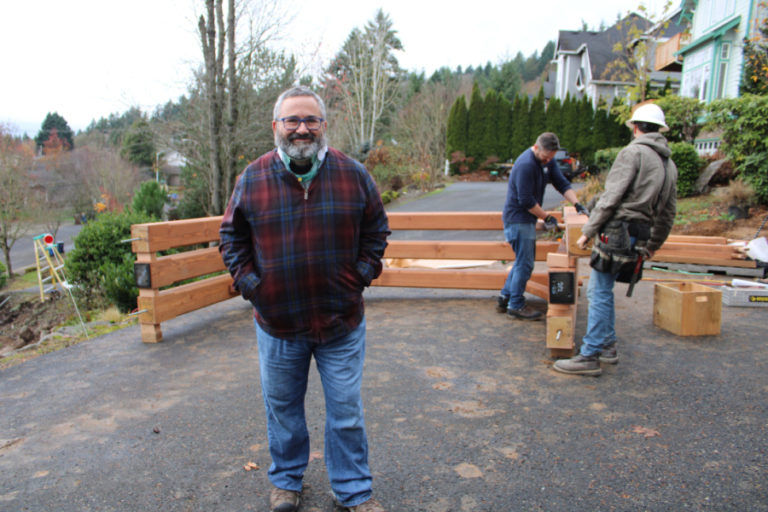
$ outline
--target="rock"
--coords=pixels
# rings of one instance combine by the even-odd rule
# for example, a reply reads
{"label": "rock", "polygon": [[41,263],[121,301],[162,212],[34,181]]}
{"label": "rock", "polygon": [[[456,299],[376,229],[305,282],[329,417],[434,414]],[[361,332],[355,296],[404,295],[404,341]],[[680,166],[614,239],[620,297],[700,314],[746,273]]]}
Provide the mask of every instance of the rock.
{"label": "rock", "polygon": [[728,159],[720,159],[710,163],[700,175],[696,182],[695,187],[695,192],[699,194],[703,193],[707,188],[711,179],[718,171],[727,160]]}

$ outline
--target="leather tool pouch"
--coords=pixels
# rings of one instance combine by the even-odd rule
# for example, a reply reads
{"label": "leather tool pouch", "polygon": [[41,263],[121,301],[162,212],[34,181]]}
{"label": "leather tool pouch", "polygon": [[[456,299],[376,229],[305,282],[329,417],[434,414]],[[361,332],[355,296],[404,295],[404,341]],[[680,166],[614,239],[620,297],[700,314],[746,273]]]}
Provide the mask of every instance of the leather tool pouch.
{"label": "leather tool pouch", "polygon": [[[614,219],[604,225],[595,243],[595,248],[592,252],[590,259],[590,266],[598,271],[617,275],[616,281],[630,283],[636,267],[638,255],[633,246],[645,244],[650,237],[650,227],[647,223],[630,222]],[[642,279],[642,265],[639,270],[637,280]]]}

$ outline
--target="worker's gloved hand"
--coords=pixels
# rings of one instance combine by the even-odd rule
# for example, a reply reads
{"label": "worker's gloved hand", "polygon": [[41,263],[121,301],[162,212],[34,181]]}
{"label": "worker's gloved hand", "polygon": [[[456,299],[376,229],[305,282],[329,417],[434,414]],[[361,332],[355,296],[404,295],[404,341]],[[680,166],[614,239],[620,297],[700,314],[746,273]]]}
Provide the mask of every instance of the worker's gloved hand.
{"label": "worker's gloved hand", "polygon": [[589,211],[586,207],[581,204],[577,202],[577,203],[574,204],[575,210],[576,208],[577,213],[589,216],[590,212]]}
{"label": "worker's gloved hand", "polygon": [[558,229],[558,225],[557,220],[554,216],[550,215],[548,215],[544,220],[544,224],[545,228],[549,231],[555,231]]}

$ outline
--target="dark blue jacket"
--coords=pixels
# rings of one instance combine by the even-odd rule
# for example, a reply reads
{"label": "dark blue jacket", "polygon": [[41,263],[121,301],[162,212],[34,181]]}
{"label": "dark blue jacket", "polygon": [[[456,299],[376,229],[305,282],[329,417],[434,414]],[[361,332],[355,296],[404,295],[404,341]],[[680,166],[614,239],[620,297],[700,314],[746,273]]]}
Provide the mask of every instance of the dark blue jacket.
{"label": "dark blue jacket", "polygon": [[542,167],[534,154],[533,149],[529,148],[518,157],[510,173],[506,200],[503,212],[503,222],[505,226],[518,223],[535,223],[537,218],[527,210],[538,204],[542,204],[546,184],[551,183],[562,194],[572,188],[570,183],[563,175],[554,159],[549,162],[546,166]]}

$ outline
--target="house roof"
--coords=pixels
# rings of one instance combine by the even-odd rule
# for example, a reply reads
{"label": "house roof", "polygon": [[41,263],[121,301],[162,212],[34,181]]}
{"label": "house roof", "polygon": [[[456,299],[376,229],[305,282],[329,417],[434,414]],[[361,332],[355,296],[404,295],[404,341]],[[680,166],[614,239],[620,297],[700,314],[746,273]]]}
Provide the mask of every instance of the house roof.
{"label": "house roof", "polygon": [[650,21],[635,13],[630,13],[619,22],[615,23],[609,28],[601,32],[587,31],[569,31],[563,30],[559,31],[557,47],[557,53],[580,53],[584,50],[588,52],[591,72],[593,79],[602,79],[607,65],[618,57],[613,49],[617,42],[626,41],[628,31],[634,24],[643,31],[651,27]]}

